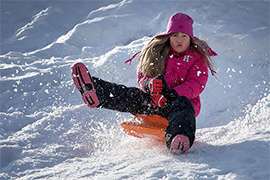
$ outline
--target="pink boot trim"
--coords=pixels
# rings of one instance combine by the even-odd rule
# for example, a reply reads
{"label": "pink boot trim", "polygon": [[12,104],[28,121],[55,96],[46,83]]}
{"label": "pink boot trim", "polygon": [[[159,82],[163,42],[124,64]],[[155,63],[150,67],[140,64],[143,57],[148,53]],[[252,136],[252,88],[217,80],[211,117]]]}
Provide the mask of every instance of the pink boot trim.
{"label": "pink boot trim", "polygon": [[174,154],[181,154],[189,150],[190,146],[189,138],[187,136],[183,135],[179,135],[181,134],[177,135],[173,138],[173,139],[171,143],[170,152]]}

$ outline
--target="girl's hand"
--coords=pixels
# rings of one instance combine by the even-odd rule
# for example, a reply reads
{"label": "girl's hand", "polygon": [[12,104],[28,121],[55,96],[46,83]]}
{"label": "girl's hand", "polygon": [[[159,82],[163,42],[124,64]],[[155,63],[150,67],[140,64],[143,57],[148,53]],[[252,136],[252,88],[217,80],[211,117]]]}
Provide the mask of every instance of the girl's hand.
{"label": "girl's hand", "polygon": [[161,93],[164,87],[164,79],[163,74],[162,76],[161,74],[153,78],[148,80],[145,85],[145,88],[147,92],[151,94],[156,93]]}
{"label": "girl's hand", "polygon": [[149,85],[149,90],[151,94],[156,93],[161,93],[163,88],[163,83],[161,79],[158,79],[154,78],[150,80]]}
{"label": "girl's hand", "polygon": [[152,93],[152,97],[151,101],[152,99],[151,103],[152,105],[157,107],[161,107],[165,105],[167,101],[167,99],[161,94],[154,93],[153,95]]}

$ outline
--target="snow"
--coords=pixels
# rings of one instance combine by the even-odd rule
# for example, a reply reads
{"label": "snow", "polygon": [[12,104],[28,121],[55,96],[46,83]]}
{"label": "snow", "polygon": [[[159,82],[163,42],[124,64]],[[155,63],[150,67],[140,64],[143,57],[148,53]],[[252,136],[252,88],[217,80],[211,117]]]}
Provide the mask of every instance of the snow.
{"label": "snow", "polygon": [[[269,0],[247,1],[142,1],[138,0],[92,1],[18,1],[1,1],[1,46],[0,65],[1,71],[0,84],[1,88],[0,129],[0,179],[148,179],[269,179],[269,148],[270,136],[269,122],[270,118],[269,59]],[[71,66],[78,61],[87,65],[92,75],[100,77],[106,80],[131,86],[136,86],[136,60],[130,65],[124,63],[143,47],[150,37],[165,30],[169,17],[176,12],[188,13],[194,20],[194,34],[207,41],[218,54],[215,60],[218,67],[218,80],[211,76],[205,89],[201,96],[202,110],[197,119],[196,141],[190,151],[180,156],[170,155],[164,144],[152,139],[139,139],[126,135],[120,127],[120,123],[132,117],[131,114],[101,109],[89,109],[83,102],[72,81]]]}

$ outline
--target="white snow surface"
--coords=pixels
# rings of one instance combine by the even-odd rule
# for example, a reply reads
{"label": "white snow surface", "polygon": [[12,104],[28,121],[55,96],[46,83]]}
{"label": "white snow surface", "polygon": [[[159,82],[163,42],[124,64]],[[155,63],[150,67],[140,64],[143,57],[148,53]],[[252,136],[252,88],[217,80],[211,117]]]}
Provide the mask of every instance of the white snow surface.
{"label": "white snow surface", "polygon": [[[69,1],[37,1],[1,0],[1,48],[0,65],[1,71],[0,84],[1,88],[0,129],[0,179],[151,179],[175,180],[180,179],[211,179],[264,180],[269,179],[270,106],[269,73],[269,0],[245,1],[160,1],[135,0]],[[178,156],[170,155],[164,144],[152,139],[140,139],[126,135],[120,127],[120,123],[131,118],[131,114],[102,109],[90,109],[83,102],[73,83],[71,75],[71,66],[77,62],[85,63],[93,76],[97,76],[109,81],[136,87],[136,60],[130,65],[123,63],[142,48],[153,35],[165,31],[169,17],[176,12],[188,13],[194,20],[194,35],[207,41],[218,54],[215,60],[218,67],[218,81],[211,75],[205,89],[201,96],[202,110],[197,119],[196,140],[193,147],[185,154]]]}

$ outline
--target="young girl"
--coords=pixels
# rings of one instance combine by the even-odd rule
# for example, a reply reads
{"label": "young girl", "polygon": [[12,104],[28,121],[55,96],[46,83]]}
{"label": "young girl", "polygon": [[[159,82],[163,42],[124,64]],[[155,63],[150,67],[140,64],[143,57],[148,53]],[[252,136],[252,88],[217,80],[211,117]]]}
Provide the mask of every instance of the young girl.
{"label": "young girl", "polygon": [[80,63],[75,64],[73,68],[73,79],[76,86],[81,93],[84,101],[90,108],[98,107],[105,108],[122,112],[129,112],[134,115],[138,114],[159,115],[166,118],[169,122],[168,126],[165,132],[166,145],[170,151],[175,154],[180,154],[189,150],[193,143],[195,138],[196,123],[195,118],[199,114],[201,106],[199,94],[204,90],[208,77],[208,68],[213,72],[212,67],[213,65],[210,56],[217,55],[206,43],[193,36],[193,20],[188,15],[181,13],[177,13],[170,18],[168,24],[166,33],[155,36],[140,53],[138,64],[138,84],[139,88],[133,87],[129,87],[105,81],[99,78],[91,77],[84,65]]}

